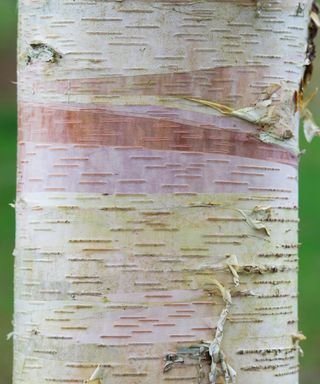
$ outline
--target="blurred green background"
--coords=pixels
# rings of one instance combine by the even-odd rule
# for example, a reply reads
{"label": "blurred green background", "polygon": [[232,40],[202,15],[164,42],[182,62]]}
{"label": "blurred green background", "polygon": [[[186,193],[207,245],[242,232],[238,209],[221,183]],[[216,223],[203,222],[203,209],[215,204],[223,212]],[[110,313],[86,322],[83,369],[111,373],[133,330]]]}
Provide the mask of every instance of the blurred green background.
{"label": "blurred green background", "polygon": [[[13,260],[12,253],[14,245],[14,211],[9,205],[15,198],[16,130],[17,132],[15,96],[16,98],[15,73],[16,28],[17,17],[16,0],[0,0],[0,176],[0,226],[1,230],[0,249],[0,384],[11,384],[12,352],[12,341],[6,341],[6,335],[12,331],[11,321],[12,317],[13,289],[12,281],[13,273]],[[306,356],[301,359],[302,368],[301,373],[301,384],[320,384],[320,251],[318,243],[320,236],[320,138],[316,138],[311,144],[307,144],[301,134],[301,148],[306,148],[306,154],[302,157],[300,165],[300,242],[302,243],[300,251],[300,328],[308,338],[302,345]],[[320,84],[320,40],[318,37],[318,46],[319,56],[315,65],[313,83],[310,87],[311,90]],[[312,103],[312,109],[316,119],[320,124],[320,96],[318,95]]]}

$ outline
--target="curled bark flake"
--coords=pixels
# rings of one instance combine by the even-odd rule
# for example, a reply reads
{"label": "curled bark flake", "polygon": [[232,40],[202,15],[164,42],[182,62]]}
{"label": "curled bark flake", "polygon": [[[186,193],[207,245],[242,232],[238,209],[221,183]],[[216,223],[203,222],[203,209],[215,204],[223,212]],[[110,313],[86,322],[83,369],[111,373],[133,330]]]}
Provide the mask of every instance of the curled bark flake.
{"label": "curled bark flake", "polygon": [[299,87],[299,91],[296,92],[295,97],[299,99],[299,100],[303,100],[304,92],[305,87],[308,85],[311,79],[313,71],[313,63],[316,57],[316,48],[315,39],[317,35],[320,24],[319,15],[319,8],[316,2],[317,1],[313,1],[310,14],[310,19],[308,29],[308,39],[306,52],[305,63],[305,70]]}
{"label": "curled bark flake", "polygon": [[287,270],[287,267],[283,266],[267,265],[244,265],[239,268],[239,272],[249,273],[252,274],[257,274],[272,273],[283,272]]}
{"label": "curled bark flake", "polygon": [[302,348],[299,346],[297,347],[299,355],[302,357],[304,356],[304,352]]}
{"label": "curled bark flake", "polygon": [[6,340],[8,341],[15,337],[16,333],[13,331],[9,333],[6,335]]}
{"label": "curled bark flake", "polygon": [[185,358],[187,357],[198,361],[198,384],[202,383],[204,373],[203,368],[203,363],[207,364],[211,359],[209,353],[209,343],[201,342],[200,344],[192,345],[188,347],[179,347],[177,353],[170,353],[166,354],[165,359],[165,364],[163,370],[164,374],[165,373],[172,369],[177,364],[185,364]]}
{"label": "curled bark flake", "polygon": [[269,220],[271,217],[271,207],[257,206],[255,206],[252,211],[252,212],[258,220]]}
{"label": "curled bark flake", "polygon": [[229,269],[232,275],[233,279],[233,284],[234,282],[235,287],[239,286],[240,282],[238,272],[239,264],[236,256],[234,255],[227,255],[228,263],[227,261],[227,266]]}
{"label": "curled bark flake", "polygon": [[165,357],[165,364],[163,370],[164,373],[167,372],[173,368],[175,364],[184,364],[184,358],[180,355],[172,353],[168,353]]}
{"label": "curled bark flake", "polygon": [[203,342],[201,342],[201,343],[189,346],[190,347],[180,347],[178,350],[178,354],[179,356],[188,355],[192,357],[194,359],[198,359],[200,355],[203,358],[209,359],[208,349],[209,347],[209,343]]}
{"label": "curled bark flake", "polygon": [[317,1],[313,1],[310,14],[310,19],[308,29],[308,43],[305,62],[306,66],[310,66],[314,60],[316,56],[316,51],[315,38],[318,32],[318,29],[320,25],[319,16],[319,8],[316,2]]}
{"label": "curled bark flake", "polygon": [[243,120],[262,126],[269,125],[273,124],[274,109],[275,107],[272,102],[272,98],[281,87],[279,84],[271,84],[259,98],[256,102],[254,106],[247,107],[239,109],[234,109],[225,105],[218,103],[213,101],[196,98],[185,96],[183,99],[203,105],[216,110],[222,114],[237,117]]}
{"label": "curled bark flake", "polygon": [[293,140],[282,138],[274,134],[264,131],[260,131],[256,136],[259,140],[267,144],[275,144],[283,148],[296,155],[299,155],[300,151],[297,149],[295,140]]}
{"label": "curled bark flake", "polygon": [[307,339],[306,336],[301,333],[297,333],[297,334],[292,335],[292,339],[294,344],[299,343],[297,342],[303,341]]}
{"label": "curled bark flake", "polygon": [[314,23],[317,28],[319,28],[320,26],[320,21],[318,13],[319,11],[312,10],[311,15],[310,13],[310,18],[313,23]]}
{"label": "curled bark flake", "polygon": [[252,297],[256,296],[256,292],[255,294],[252,290],[241,290],[237,291],[233,291],[233,292],[232,296],[235,297]]}
{"label": "curled bark flake", "polygon": [[318,88],[316,88],[311,94],[308,98],[306,98],[305,100],[303,91],[300,89],[297,93],[297,90],[294,95],[295,111],[296,112],[298,111],[303,113],[303,112],[307,107],[308,105],[317,94],[318,92]]}
{"label": "curled bark flake", "polygon": [[224,115],[232,116],[251,123],[257,125],[259,130],[255,136],[261,141],[270,144],[275,144],[282,147],[298,156],[297,144],[292,130],[288,121],[288,116],[293,116],[295,107],[291,95],[283,97],[281,102],[274,102],[277,97],[277,92],[281,88],[280,84],[271,84],[259,97],[253,106],[238,109],[234,109],[225,105],[212,101],[186,96],[181,98],[216,110]]}
{"label": "curled bark flake", "polygon": [[292,341],[297,350],[301,357],[305,356],[303,350],[299,344],[301,341],[305,341],[307,338],[306,336],[299,332],[299,333],[292,335]]}
{"label": "curled bark flake", "polygon": [[30,44],[27,54],[27,64],[30,65],[33,63],[39,62],[48,63],[55,63],[59,61],[62,57],[62,55],[55,50],[55,49],[44,43],[40,42],[35,42]]}
{"label": "curled bark flake", "polygon": [[307,142],[311,142],[315,136],[320,136],[320,129],[318,125],[317,125],[314,120],[311,111],[307,109],[302,112],[302,117],[304,130],[304,134],[307,141]]}
{"label": "curled bark flake", "polygon": [[212,281],[219,289],[223,299],[225,303],[230,304],[232,304],[232,300],[230,291],[223,286],[218,280],[214,279]]}
{"label": "curled bark flake", "polygon": [[256,213],[260,211],[257,211],[253,210],[251,214],[247,214],[247,213],[240,209],[238,209],[238,211],[245,219],[247,223],[250,227],[267,235],[268,236],[270,236],[270,233],[267,227],[260,221],[262,217],[258,217],[258,220]]}

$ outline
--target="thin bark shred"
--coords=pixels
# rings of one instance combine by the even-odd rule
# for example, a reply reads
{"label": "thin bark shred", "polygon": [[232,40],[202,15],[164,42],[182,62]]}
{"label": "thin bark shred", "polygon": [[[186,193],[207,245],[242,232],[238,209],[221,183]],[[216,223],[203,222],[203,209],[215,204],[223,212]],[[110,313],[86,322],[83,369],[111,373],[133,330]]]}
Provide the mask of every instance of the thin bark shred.
{"label": "thin bark shred", "polygon": [[84,383],[85,384],[102,384],[103,377],[104,373],[104,368],[100,365],[98,365],[94,372],[92,374],[89,380],[85,380]]}

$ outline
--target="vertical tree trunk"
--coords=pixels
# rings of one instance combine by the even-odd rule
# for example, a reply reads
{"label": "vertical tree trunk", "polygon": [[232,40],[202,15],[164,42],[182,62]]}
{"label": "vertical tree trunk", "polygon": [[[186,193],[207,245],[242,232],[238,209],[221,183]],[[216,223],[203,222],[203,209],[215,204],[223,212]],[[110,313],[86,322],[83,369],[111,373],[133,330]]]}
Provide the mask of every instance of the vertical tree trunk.
{"label": "vertical tree trunk", "polygon": [[115,1],[89,0],[19,0],[19,113],[20,117],[15,286],[15,347],[14,384],[75,383],[112,384],[209,383],[298,384],[299,335],[297,325],[297,97],[304,70],[311,1],[281,0],[198,0]]}

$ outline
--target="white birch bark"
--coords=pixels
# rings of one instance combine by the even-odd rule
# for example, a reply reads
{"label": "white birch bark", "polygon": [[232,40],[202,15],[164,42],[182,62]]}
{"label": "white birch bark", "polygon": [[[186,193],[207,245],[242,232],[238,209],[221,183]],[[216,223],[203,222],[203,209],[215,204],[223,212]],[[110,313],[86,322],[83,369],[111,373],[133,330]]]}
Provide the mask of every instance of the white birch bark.
{"label": "white birch bark", "polygon": [[14,384],[92,383],[99,384],[222,383],[298,384],[299,344],[297,309],[297,127],[298,119],[294,98],[304,74],[311,1],[195,0],[122,1],[82,0],[19,0],[19,106],[20,114],[15,281]]}

